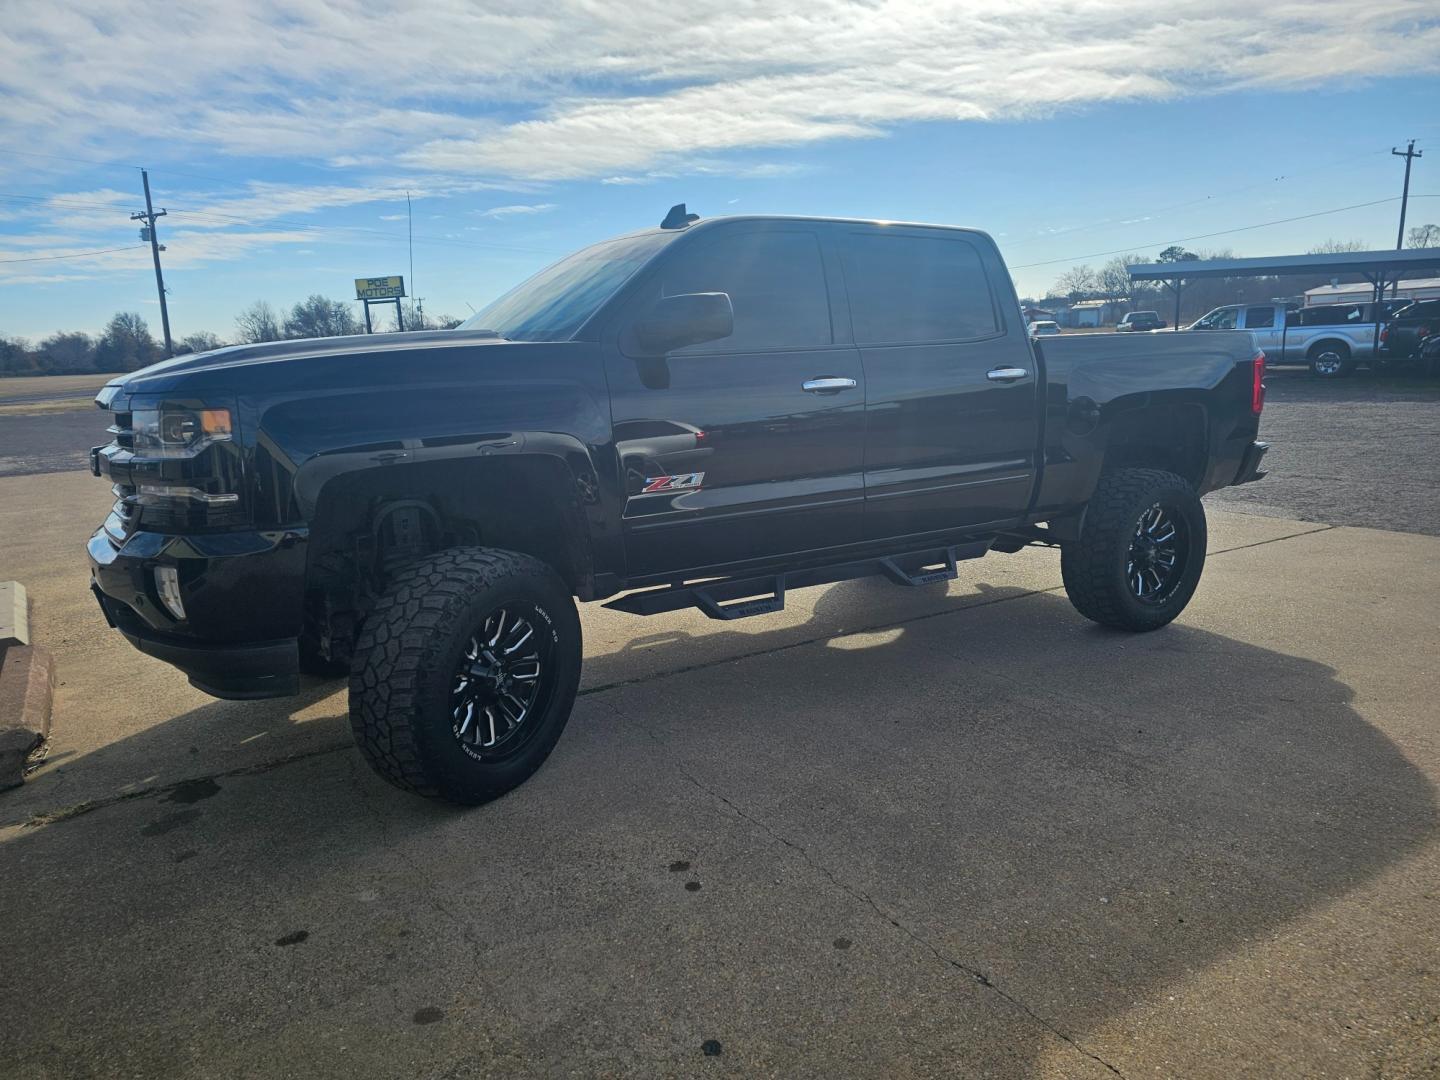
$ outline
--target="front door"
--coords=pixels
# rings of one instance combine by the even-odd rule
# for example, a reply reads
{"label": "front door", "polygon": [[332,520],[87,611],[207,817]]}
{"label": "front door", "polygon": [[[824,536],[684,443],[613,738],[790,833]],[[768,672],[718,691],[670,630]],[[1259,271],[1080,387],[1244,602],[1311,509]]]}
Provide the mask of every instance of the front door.
{"label": "front door", "polygon": [[734,332],[729,338],[677,350],[664,357],[632,357],[612,348],[607,363],[615,436],[625,484],[624,528],[629,575],[636,577],[709,567],[846,544],[861,539],[863,515],[864,374],[854,345],[836,344],[827,280],[837,272],[823,252],[819,229],[792,222],[742,222],[699,229],[671,246],[621,318],[636,318],[659,296],[703,292],[728,293],[734,310]]}
{"label": "front door", "polygon": [[867,388],[867,426],[865,464],[867,538],[876,539],[1015,522],[1027,511],[1036,470],[1038,414],[1036,365],[1003,264],[987,237],[957,230],[857,226],[844,236],[842,255],[856,341],[861,353]]}

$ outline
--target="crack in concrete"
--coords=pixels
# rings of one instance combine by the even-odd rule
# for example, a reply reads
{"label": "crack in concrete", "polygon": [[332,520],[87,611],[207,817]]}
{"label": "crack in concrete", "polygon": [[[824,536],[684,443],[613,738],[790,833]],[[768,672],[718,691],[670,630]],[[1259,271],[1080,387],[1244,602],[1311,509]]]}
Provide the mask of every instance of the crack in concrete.
{"label": "crack in concrete", "polygon": [[[1086,1048],[1075,1038],[1042,1016],[1026,1003],[993,981],[983,971],[947,954],[918,932],[900,921],[866,892],[840,879],[828,866],[814,858],[806,848],[747,811],[731,799],[703,782],[681,763],[676,762],[676,769],[686,781],[785,847],[797,853],[804,862],[852,899],[868,907],[879,917],[941,962],[957,970],[1022,1012],[1043,1029],[1123,1080],[1125,1075],[1112,1064]],[[605,705],[624,722],[635,724],[653,741],[663,746],[669,744],[644,722],[631,718],[611,702],[605,701]]]}

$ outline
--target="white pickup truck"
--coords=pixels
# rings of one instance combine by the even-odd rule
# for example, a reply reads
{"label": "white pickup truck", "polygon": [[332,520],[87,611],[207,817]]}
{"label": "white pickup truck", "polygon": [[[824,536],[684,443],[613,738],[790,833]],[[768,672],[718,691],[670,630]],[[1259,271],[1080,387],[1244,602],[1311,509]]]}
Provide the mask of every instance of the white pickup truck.
{"label": "white pickup truck", "polygon": [[[1288,309],[1284,303],[1267,303],[1223,306],[1214,309],[1186,328],[1190,330],[1245,330],[1252,333],[1257,345],[1272,363],[1305,361],[1314,375],[1325,379],[1349,375],[1360,362],[1373,360],[1377,331],[1375,311],[1377,305],[1372,302],[1328,305]],[[1409,302],[1405,300],[1383,300],[1379,305],[1382,324],[1395,309]]]}

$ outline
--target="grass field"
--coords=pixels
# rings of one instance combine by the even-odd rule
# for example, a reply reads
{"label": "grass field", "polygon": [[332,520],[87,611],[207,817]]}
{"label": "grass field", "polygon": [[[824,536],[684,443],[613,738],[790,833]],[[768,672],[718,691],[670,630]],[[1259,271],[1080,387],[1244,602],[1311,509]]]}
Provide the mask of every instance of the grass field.
{"label": "grass field", "polygon": [[0,378],[0,402],[8,403],[17,398],[38,398],[87,390],[97,390],[118,373],[92,373],[74,375],[27,376]]}

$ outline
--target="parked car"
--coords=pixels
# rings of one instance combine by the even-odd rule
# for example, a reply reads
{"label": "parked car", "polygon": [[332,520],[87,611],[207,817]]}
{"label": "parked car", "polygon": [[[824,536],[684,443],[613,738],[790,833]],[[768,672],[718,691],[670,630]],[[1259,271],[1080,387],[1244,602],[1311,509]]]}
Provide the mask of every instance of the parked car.
{"label": "parked car", "polygon": [[1389,309],[1385,301],[1378,309],[1374,303],[1323,305],[1310,308],[1290,309],[1280,302],[1226,306],[1214,309],[1186,329],[1193,330],[1244,330],[1252,333],[1256,342],[1271,362],[1306,362],[1316,377],[1331,378],[1349,375],[1362,362],[1368,362],[1373,358],[1378,331],[1376,312],[1382,322]]}
{"label": "parked car", "polygon": [[1440,376],[1440,333],[1432,333],[1426,337],[1420,347],[1419,358],[1422,362],[1423,374],[1429,377]]}
{"label": "parked car", "polygon": [[1432,336],[1440,335],[1440,299],[1418,301],[1408,304],[1394,313],[1382,331],[1381,355],[1398,361],[1419,357],[1422,344]]}
{"label": "parked car", "polygon": [[1126,314],[1116,325],[1116,332],[1135,332],[1156,330],[1165,328],[1168,324],[1154,311],[1135,311]]}
{"label": "parked car", "polygon": [[1047,336],[1053,336],[1061,334],[1061,328],[1055,321],[1049,320],[1038,320],[1030,324],[1030,331],[1031,335],[1036,337]]}
{"label": "parked car", "polygon": [[1058,547],[1066,593],[1085,618],[1134,632],[1159,629],[1185,609],[1201,578],[1207,544],[1203,493],[1261,478],[1264,359],[1246,334],[1078,336],[1041,344],[1028,336],[1009,273],[989,235],[963,228],[796,218],[695,219],[677,206],[659,226],[590,247],[537,274],[456,329],[246,345],[180,357],[113,379],[97,396],[115,439],[91,451],[91,469],[114,485],[115,506],[88,543],[94,592],[109,622],[140,650],[176,666],[203,692],[229,699],[296,694],[301,671],[349,677],[350,722],[362,755],[395,786],[463,804],[490,800],[529,778],[556,745],[576,697],[583,648],[574,597],[642,616],[694,606],[719,621],[779,611],[789,590],[878,573],[905,587],[955,578],[959,561],[1036,544]]}

